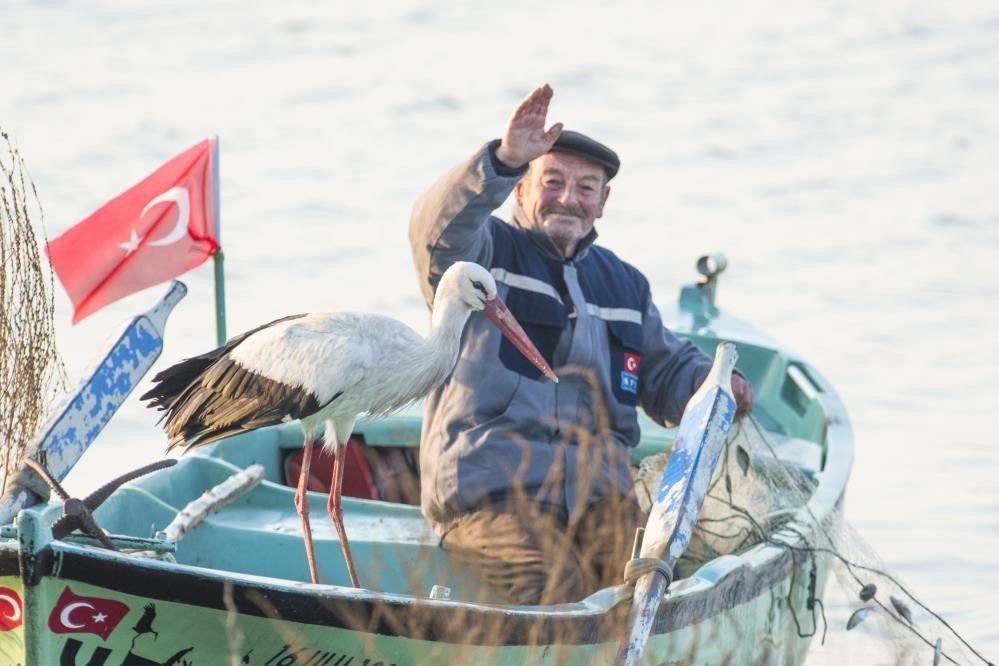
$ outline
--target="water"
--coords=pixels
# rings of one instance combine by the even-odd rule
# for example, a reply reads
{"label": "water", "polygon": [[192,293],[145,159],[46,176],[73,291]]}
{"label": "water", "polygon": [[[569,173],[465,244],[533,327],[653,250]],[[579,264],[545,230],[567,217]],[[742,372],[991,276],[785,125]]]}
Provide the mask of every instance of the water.
{"label": "water", "polygon": [[[518,99],[544,80],[556,89],[551,119],[594,134],[618,150],[624,163],[599,228],[602,242],[646,271],[661,302],[693,278],[693,260],[704,252],[723,251],[731,262],[718,295],[722,306],[755,322],[818,366],[847,403],[856,432],[857,456],[847,500],[847,518],[898,574],[992,659],[999,659],[999,630],[993,605],[999,590],[999,471],[993,434],[999,379],[999,198],[994,161],[999,152],[999,6],[988,2],[925,3],[912,0],[720,3],[595,2],[555,3],[371,3],[175,2],[139,9],[132,3],[5,0],[0,6],[0,124],[15,137],[38,187],[50,235],[57,234],[197,140],[218,133],[222,148],[222,206],[230,333],[280,316],[318,308],[385,311],[424,331],[427,319],[416,290],[405,233],[410,205],[440,172],[500,132]],[[166,441],[150,434],[155,416],[131,400],[70,478],[70,489],[87,490],[112,474],[160,456]],[[131,297],[70,328],[67,298],[58,293],[59,341],[72,377],[79,376],[97,347],[120,322],[157,299],[159,288]],[[184,277],[192,291],[168,323],[167,361],[200,352],[213,344],[211,272],[207,266]],[[815,649],[813,663],[840,661]]]}

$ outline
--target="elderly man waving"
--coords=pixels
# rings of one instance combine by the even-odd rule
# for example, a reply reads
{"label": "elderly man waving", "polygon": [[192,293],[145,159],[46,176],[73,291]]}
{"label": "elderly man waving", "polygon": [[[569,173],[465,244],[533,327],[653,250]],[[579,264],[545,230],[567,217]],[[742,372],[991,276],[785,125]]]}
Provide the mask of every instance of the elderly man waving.
{"label": "elderly man waving", "polygon": [[[518,105],[500,140],[493,140],[444,176],[415,204],[410,227],[411,247],[422,291],[429,304],[440,276],[455,261],[468,259],[491,269],[504,300],[561,379],[557,385],[548,381],[479,316],[469,320],[453,375],[427,400],[420,452],[422,510],[451,555],[467,563],[503,597],[517,604],[559,603],[579,599],[601,587],[619,582],[635,527],[641,522],[629,469],[629,449],[639,442],[638,405],[656,422],[678,422],[687,401],[705,377],[712,359],[664,328],[645,276],[608,250],[596,245],[595,221],[602,217],[620,161],[615,151],[581,133],[564,130],[559,122],[545,129],[552,88],[542,84]],[[735,375],[732,388],[741,411],[751,410],[754,393],[744,378]],[[513,192],[516,203],[511,223],[492,215]]]}

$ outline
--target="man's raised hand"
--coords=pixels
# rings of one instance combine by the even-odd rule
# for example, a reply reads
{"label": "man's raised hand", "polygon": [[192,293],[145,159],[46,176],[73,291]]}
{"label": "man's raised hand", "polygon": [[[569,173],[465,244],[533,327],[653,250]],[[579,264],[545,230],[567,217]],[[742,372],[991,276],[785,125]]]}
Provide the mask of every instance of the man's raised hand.
{"label": "man's raised hand", "polygon": [[518,168],[549,151],[562,132],[562,123],[556,123],[546,132],[544,128],[550,101],[553,95],[553,89],[547,84],[543,84],[531,92],[520,104],[511,117],[495,156],[508,167]]}

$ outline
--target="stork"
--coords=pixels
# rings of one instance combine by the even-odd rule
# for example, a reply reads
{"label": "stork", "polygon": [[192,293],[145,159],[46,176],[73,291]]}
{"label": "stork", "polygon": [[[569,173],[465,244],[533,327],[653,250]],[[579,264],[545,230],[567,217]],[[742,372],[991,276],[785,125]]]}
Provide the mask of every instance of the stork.
{"label": "stork", "polygon": [[358,415],[383,416],[413,403],[442,383],[455,366],[463,327],[473,311],[481,311],[545,376],[557,382],[557,377],[497,294],[496,284],[489,271],[474,263],[456,262],[443,274],[436,292],[429,334],[424,338],[397,320],[375,314],[337,313],[309,313],[282,318],[237,336],[215,350],[182,361],[156,374],[153,387],[140,398],[164,413],[160,420],[168,436],[168,452],[182,446],[185,451],[232,435],[299,418],[305,435],[303,463],[294,503],[301,520],[309,569],[313,584],[318,582],[306,491],[314,441],[322,430],[324,448],[333,455],[333,481],[327,508],[338,535],[352,585],[360,587],[342,520],[341,495],[345,447]]}

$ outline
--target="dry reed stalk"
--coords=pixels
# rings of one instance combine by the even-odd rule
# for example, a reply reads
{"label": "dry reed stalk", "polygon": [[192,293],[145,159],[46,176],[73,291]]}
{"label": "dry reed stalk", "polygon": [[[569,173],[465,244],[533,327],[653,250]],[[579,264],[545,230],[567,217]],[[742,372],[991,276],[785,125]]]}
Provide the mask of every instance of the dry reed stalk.
{"label": "dry reed stalk", "polygon": [[53,277],[47,262],[41,258],[39,242],[31,218],[32,211],[37,213],[42,240],[45,240],[42,209],[35,186],[29,175],[19,152],[6,132],[0,129],[0,136],[7,150],[0,149],[0,277],[0,463],[3,467],[1,488],[5,488],[9,477],[17,471],[26,447],[34,436],[54,398],[66,389],[65,369],[56,346],[54,324]]}

